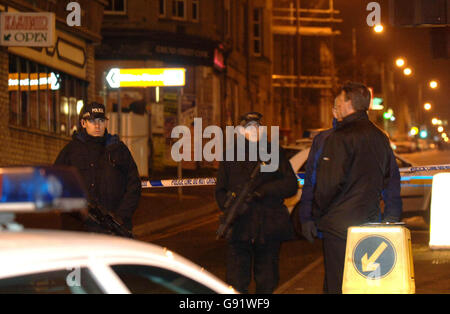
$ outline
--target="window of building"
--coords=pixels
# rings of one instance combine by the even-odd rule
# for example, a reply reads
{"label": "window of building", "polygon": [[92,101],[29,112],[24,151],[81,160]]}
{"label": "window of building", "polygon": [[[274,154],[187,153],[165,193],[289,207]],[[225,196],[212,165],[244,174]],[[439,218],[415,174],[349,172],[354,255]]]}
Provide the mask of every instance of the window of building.
{"label": "window of building", "polygon": [[126,14],[126,10],[127,0],[108,0],[108,3],[106,7],[105,8],[105,14]]}
{"label": "window of building", "polygon": [[165,17],[166,15],[166,0],[159,0],[159,16],[161,17]]}
{"label": "window of building", "polygon": [[186,15],[186,11],[185,13],[186,7],[186,0],[173,0],[172,3],[172,17],[178,19],[185,19]]}
{"label": "window of building", "polygon": [[199,0],[192,0],[192,20],[195,21],[199,21]]}
{"label": "window of building", "polygon": [[253,11],[253,51],[254,55],[259,56],[262,54],[262,9],[260,8],[255,8]]}
{"label": "window of building", "polygon": [[[249,31],[240,31],[241,29],[239,27],[235,27],[237,37],[237,46],[236,48],[239,53],[241,51],[245,53],[249,50],[248,49],[249,44],[248,43]],[[244,25],[242,26],[246,28],[244,29],[249,29],[248,25],[248,21],[247,12],[248,12],[247,7],[244,3],[240,2],[238,2],[237,15],[237,25]]]}
{"label": "window of building", "polygon": [[82,106],[87,100],[87,90],[88,82],[79,79],[62,72],[15,55],[10,55],[9,60],[9,71],[8,86],[10,110],[9,121],[11,125],[23,127],[34,130],[46,131],[46,132],[68,136],[75,130],[78,122],[78,113]]}

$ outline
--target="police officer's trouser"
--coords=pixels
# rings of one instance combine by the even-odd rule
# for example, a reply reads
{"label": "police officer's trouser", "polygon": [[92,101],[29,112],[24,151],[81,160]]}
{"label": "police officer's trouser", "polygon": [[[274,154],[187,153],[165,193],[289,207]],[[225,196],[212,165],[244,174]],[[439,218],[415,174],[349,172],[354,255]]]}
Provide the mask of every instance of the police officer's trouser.
{"label": "police officer's trouser", "polygon": [[273,292],[277,286],[279,281],[279,260],[280,242],[276,241],[272,241],[262,244],[240,241],[238,242],[229,242],[227,261],[227,272],[226,279],[228,283],[241,293],[248,293],[248,288],[251,282],[252,268],[253,261],[253,272],[256,285],[256,294],[268,294]]}

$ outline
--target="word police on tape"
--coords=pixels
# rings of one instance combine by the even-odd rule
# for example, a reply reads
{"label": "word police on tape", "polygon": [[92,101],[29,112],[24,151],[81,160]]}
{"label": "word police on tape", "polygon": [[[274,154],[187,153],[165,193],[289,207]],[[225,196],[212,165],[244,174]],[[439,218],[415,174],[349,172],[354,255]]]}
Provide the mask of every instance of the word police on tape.
{"label": "word police on tape", "polygon": [[182,179],[162,180],[142,181],[142,188],[159,187],[168,187],[191,186],[214,185],[216,184],[216,179],[214,178],[191,178],[187,179]]}

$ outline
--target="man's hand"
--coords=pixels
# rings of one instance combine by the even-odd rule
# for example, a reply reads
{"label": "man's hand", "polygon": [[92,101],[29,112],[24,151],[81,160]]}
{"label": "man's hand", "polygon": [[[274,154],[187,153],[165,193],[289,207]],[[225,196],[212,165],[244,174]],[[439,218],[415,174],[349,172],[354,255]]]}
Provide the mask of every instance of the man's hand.
{"label": "man's hand", "polygon": [[398,217],[389,216],[385,217],[382,221],[382,223],[393,223],[400,222],[400,218]]}
{"label": "man's hand", "polygon": [[317,237],[317,228],[314,222],[312,221],[308,221],[303,223],[302,224],[302,233],[304,237],[308,240],[308,242],[312,243],[314,242],[314,238]]}

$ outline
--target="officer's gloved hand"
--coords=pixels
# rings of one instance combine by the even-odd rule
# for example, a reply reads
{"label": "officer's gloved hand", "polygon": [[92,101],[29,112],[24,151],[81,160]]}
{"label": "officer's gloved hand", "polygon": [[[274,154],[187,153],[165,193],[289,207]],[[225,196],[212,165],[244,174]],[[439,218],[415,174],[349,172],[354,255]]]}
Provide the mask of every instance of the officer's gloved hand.
{"label": "officer's gloved hand", "polygon": [[308,242],[312,243],[314,242],[314,238],[317,237],[317,228],[314,222],[315,221],[306,221],[308,222],[304,222],[301,224],[302,228],[302,233],[304,237],[308,240]]}

